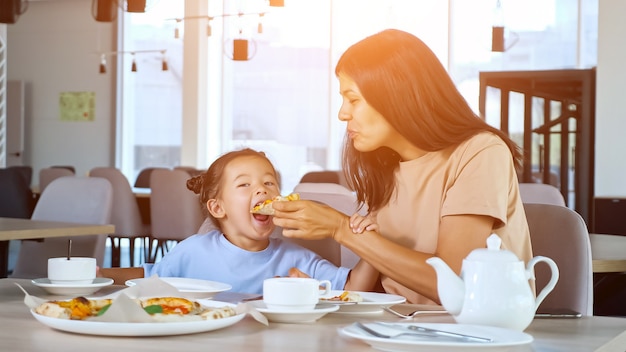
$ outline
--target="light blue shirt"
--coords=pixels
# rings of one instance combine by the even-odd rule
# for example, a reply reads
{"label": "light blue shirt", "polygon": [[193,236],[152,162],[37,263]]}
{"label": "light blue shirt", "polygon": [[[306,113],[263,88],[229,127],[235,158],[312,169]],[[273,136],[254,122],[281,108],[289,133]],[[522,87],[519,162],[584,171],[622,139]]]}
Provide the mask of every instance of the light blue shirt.
{"label": "light blue shirt", "polygon": [[217,229],[205,234],[196,234],[182,241],[175,246],[158,262],[154,264],[144,264],[145,278],[156,274],[161,277],[181,277],[201,279],[226,283],[232,285],[231,292],[252,293],[262,294],[263,279],[279,276],[287,276],[290,268],[295,267],[315,279],[331,281],[333,290],[343,290],[350,270],[344,267],[337,267],[333,264],[312,251],[288,241],[277,238],[270,238],[270,244],[266,249],[256,252],[248,251],[234,245]]}

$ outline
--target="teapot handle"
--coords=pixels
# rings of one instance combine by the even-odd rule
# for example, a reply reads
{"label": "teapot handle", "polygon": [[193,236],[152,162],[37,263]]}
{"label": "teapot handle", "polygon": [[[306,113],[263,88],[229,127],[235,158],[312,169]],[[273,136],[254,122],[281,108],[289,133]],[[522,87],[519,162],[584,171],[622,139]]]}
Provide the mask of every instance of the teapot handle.
{"label": "teapot handle", "polygon": [[550,280],[537,296],[535,302],[535,310],[536,310],[548,294],[553,290],[556,285],[559,278],[559,271],[557,266],[555,262],[550,258],[543,256],[536,256],[529,261],[527,267],[527,271],[531,273],[531,278],[534,279],[535,278],[534,271],[534,266],[540,262],[544,262],[548,264],[551,270],[552,275]]}

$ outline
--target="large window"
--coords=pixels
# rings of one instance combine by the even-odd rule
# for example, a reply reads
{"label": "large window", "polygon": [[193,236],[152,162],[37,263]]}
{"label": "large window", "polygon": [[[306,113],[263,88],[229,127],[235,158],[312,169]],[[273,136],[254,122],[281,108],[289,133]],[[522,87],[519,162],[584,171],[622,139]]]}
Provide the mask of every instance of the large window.
{"label": "large window", "polygon": [[[501,0],[508,49],[502,53],[491,53],[491,34],[497,0],[453,1],[410,0],[285,0],[285,8],[269,8],[264,0],[210,1],[208,14],[269,11],[262,19],[263,33],[257,33],[259,17],[255,16],[217,18],[211,22],[213,31],[203,44],[209,47],[207,58],[207,116],[197,117],[204,122],[197,125],[220,137],[216,140],[198,141],[198,149],[207,149],[205,154],[213,157],[230,150],[247,146],[267,152],[281,173],[284,193],[291,191],[305,171],[321,169],[340,169],[344,126],[337,118],[340,100],[333,68],[340,54],[352,43],[379,30],[392,27],[410,31],[424,40],[440,58],[471,105],[478,109],[478,71],[551,69],[560,68],[587,67],[595,65],[597,0]],[[186,36],[174,38],[175,23],[172,18],[198,15],[194,13],[183,14],[185,4],[178,0],[159,0],[146,14],[126,15],[124,50],[136,50],[140,48],[166,48],[170,71],[160,72],[160,56],[137,56],[138,72],[131,72],[129,60],[121,71],[123,78],[123,125],[128,129],[117,137],[122,140],[122,155],[133,154],[123,164],[125,172],[131,177],[144,166],[175,166],[179,164],[182,139],[182,54]],[[250,61],[232,61],[232,41],[237,38],[249,39]],[[150,60],[155,64],[152,68],[140,60]]]}

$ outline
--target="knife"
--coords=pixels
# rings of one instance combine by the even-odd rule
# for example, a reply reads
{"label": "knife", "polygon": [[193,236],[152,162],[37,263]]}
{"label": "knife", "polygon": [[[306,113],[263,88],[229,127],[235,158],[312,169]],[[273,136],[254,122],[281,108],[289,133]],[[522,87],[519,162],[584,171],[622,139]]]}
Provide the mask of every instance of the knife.
{"label": "knife", "polygon": [[417,325],[387,323],[385,322],[376,322],[376,324],[392,328],[399,330],[407,331],[411,331],[432,334],[438,336],[442,336],[458,338],[462,338],[470,341],[479,342],[493,342],[493,339],[491,338],[476,336],[453,332],[430,328],[425,327]]}

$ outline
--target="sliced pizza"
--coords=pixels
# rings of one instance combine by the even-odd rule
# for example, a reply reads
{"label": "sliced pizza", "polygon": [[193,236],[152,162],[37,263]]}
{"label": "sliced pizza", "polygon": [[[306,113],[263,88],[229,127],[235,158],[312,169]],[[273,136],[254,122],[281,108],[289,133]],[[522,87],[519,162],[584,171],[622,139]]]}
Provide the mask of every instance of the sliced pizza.
{"label": "sliced pizza", "polygon": [[256,205],[252,208],[250,212],[255,214],[270,215],[274,215],[274,211],[272,203],[276,201],[290,201],[299,200],[300,198],[299,193],[293,193],[286,196],[278,196],[271,199],[268,199],[263,202]]}
{"label": "sliced pizza", "polygon": [[[213,307],[209,307],[203,306],[197,302],[178,297],[156,297],[135,300],[145,311],[153,317],[154,321],[159,322],[187,321],[220,319],[237,315],[236,311],[233,306]],[[88,299],[84,297],[76,297],[71,300],[65,301],[48,301],[35,308],[35,312],[45,316],[62,319],[83,320],[98,316],[105,313],[108,308],[114,301],[110,299]]]}
{"label": "sliced pizza", "polygon": [[324,299],[323,300],[331,301],[352,302],[362,302],[363,300],[362,296],[358,293],[357,292],[343,291],[341,294],[336,296]]}

